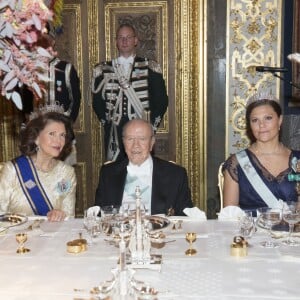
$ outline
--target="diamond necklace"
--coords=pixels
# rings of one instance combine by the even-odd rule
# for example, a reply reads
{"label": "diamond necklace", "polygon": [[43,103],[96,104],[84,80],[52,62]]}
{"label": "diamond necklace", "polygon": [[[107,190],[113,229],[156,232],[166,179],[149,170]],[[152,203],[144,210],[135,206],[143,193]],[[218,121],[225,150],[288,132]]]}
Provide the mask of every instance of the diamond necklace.
{"label": "diamond necklace", "polygon": [[257,144],[255,142],[253,149],[254,147],[254,151],[256,154],[265,155],[270,155],[277,154],[281,153],[284,149],[284,147],[282,143],[279,143],[278,147],[276,147],[277,149],[271,152],[263,152],[259,149],[258,148]]}

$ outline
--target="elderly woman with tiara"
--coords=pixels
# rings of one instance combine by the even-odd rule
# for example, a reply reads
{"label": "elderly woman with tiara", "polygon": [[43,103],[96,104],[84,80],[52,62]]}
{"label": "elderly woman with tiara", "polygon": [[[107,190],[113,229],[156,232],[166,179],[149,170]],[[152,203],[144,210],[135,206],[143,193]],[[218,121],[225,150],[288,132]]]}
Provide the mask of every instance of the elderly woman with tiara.
{"label": "elderly woman with tiara", "polygon": [[20,150],[22,155],[12,160],[5,163],[0,173],[0,212],[6,212],[23,214],[28,216],[35,215],[47,216],[49,221],[62,221],[68,216],[74,216],[75,208],[76,178],[74,168],[61,161],[71,152],[73,133],[70,120],[64,113],[64,108],[56,104],[41,107],[38,111],[31,113],[30,120],[21,134]]}
{"label": "elderly woman with tiara", "polygon": [[256,94],[248,100],[246,108],[246,127],[248,136],[251,144],[248,148],[230,156],[223,165],[224,181],[224,188],[223,192],[224,206],[239,206],[244,210],[254,210],[261,207],[280,207],[280,201],[297,201],[297,195],[295,187],[295,182],[288,181],[288,174],[292,172],[294,165],[300,158],[300,151],[291,150],[285,146],[280,141],[280,129],[282,122],[282,111],[279,102],[274,96],[267,94]]}

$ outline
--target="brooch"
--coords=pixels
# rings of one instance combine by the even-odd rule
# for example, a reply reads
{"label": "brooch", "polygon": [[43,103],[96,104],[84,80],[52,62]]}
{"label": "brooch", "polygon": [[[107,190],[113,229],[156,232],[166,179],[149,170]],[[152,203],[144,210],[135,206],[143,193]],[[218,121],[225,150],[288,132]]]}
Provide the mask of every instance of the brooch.
{"label": "brooch", "polygon": [[59,194],[63,194],[68,192],[69,191],[71,187],[71,182],[69,181],[63,180],[60,182],[58,182],[56,189],[57,190]]}

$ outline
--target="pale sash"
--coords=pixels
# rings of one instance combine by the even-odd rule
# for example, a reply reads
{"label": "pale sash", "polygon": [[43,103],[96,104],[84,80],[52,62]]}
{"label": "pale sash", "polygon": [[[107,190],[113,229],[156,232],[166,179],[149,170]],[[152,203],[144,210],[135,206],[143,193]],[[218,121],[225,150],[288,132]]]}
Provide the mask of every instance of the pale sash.
{"label": "pale sash", "polygon": [[278,207],[279,201],[265,184],[254,168],[245,150],[238,152],[236,155],[238,161],[243,171],[251,185],[260,196],[267,205],[272,208],[277,207]]}

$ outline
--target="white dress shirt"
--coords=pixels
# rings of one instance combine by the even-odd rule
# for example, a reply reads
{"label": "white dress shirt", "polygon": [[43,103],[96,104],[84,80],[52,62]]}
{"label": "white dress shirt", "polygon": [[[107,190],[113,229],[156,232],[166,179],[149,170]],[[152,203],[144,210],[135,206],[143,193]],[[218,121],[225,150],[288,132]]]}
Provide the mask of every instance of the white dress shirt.
{"label": "white dress shirt", "polygon": [[127,174],[123,196],[122,205],[127,206],[127,205],[134,206],[136,201],[136,197],[135,193],[136,191],[136,187],[139,186],[141,193],[141,200],[142,204],[144,204],[147,211],[151,212],[151,204],[152,184],[153,162],[152,157],[150,156],[139,166],[135,165],[130,162],[127,167]]}
{"label": "white dress shirt", "polygon": [[126,58],[127,57],[121,56],[119,57],[118,58],[118,63],[122,65],[126,73],[127,73],[129,69],[133,64],[134,60],[134,56],[130,56]]}

